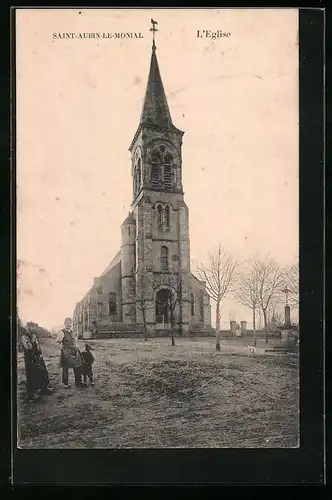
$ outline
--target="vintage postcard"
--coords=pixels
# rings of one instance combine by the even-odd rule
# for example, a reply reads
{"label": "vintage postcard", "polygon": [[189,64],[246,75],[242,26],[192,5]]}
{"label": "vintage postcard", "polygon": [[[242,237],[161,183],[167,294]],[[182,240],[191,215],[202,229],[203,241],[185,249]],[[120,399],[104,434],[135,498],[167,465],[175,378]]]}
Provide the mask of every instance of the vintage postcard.
{"label": "vintage postcard", "polygon": [[88,9],[16,9],[17,246],[17,446],[22,449],[297,448],[300,442],[299,377],[299,93],[298,9]]}

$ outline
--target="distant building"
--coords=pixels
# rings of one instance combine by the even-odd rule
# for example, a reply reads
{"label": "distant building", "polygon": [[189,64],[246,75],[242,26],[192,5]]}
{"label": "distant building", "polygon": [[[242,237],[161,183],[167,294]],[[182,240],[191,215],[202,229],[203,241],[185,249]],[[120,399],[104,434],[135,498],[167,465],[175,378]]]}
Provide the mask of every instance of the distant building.
{"label": "distant building", "polygon": [[77,303],[73,315],[73,327],[80,338],[84,331],[103,332],[139,331],[143,322],[142,309],[137,298],[144,296],[149,305],[146,309],[147,326],[152,334],[159,330],[168,330],[171,325],[169,298],[176,296],[175,321],[176,328],[184,334],[194,330],[202,331],[211,329],[211,315],[210,298],[206,291],[205,282],[199,280],[190,272],[190,250],[188,208],[185,202],[182,181],[182,132],[173,125],[158,65],[155,44],[153,43],[149,75],[140,121],[129,149],[132,159],[131,169],[133,190],[133,196],[131,210],[121,226],[122,242],[120,249],[101,276],[95,278],[93,284],[82,300]]}

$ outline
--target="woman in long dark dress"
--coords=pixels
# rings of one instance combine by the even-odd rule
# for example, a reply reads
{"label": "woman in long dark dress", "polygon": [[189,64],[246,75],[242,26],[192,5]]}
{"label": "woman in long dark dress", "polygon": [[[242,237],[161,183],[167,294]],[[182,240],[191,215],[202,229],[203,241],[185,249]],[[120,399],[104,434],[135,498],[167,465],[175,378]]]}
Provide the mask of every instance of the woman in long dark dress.
{"label": "woman in long dark dress", "polygon": [[28,400],[33,401],[39,399],[41,394],[49,394],[54,391],[49,386],[49,375],[42,355],[42,351],[34,327],[31,323],[28,323],[26,328],[20,327],[22,328],[21,343],[24,353],[25,368],[27,383]]}

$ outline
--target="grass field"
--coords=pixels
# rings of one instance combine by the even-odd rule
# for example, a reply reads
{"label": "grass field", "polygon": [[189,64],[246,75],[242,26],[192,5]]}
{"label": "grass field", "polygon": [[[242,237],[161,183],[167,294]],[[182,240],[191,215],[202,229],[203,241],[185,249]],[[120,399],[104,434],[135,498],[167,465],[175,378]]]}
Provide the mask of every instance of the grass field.
{"label": "grass field", "polygon": [[258,344],[256,357],[248,357],[247,341],[240,339],[222,341],[220,354],[215,351],[214,338],[192,340],[176,339],[176,347],[170,347],[170,338],[148,340],[121,339],[90,341],[96,361],[94,365],[95,387],[76,389],[71,378],[72,387],[66,390],[61,387],[60,369],[58,365],[59,349],[51,339],[42,344],[44,357],[55,393],[44,397],[40,402],[29,404],[26,399],[23,355],[19,352],[18,365],[18,409],[19,447],[24,448],[119,448],[202,447],[206,448],[297,447],[299,414],[298,409],[298,360],[296,356],[264,353],[265,343]]}

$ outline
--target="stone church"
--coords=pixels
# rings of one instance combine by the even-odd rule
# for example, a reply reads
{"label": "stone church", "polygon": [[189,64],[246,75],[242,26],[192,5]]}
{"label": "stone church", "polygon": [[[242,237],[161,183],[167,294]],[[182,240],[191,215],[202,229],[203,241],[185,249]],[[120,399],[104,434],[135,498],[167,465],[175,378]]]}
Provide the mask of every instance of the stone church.
{"label": "stone church", "polygon": [[156,54],[156,47],[153,39],[151,60],[147,86],[139,124],[130,145],[133,194],[131,210],[121,226],[121,248],[101,275],[95,278],[91,287],[81,301],[77,303],[73,315],[73,325],[78,337],[103,334],[109,335],[134,334],[142,332],[144,322],[150,335],[164,335],[173,327],[180,335],[186,335],[211,331],[211,313],[210,298],[206,291],[205,283],[194,276],[190,269],[190,249],[188,208],[185,202],[182,181],[182,138],[184,133],[173,124],[162,81]]}

